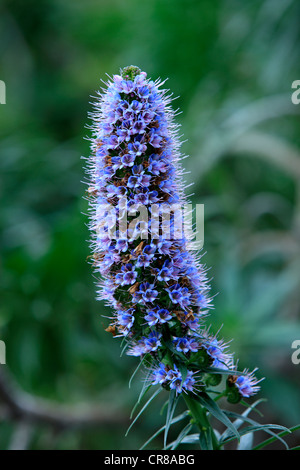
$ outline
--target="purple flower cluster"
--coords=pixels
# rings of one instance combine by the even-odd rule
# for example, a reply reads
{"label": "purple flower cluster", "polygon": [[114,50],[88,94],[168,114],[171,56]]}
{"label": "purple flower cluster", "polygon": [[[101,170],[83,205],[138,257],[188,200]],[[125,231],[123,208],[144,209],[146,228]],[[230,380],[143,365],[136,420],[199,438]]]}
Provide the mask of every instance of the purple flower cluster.
{"label": "purple flower cluster", "polygon": [[[90,227],[93,234],[92,244],[94,267],[100,275],[98,294],[115,312],[108,330],[116,336],[124,336],[128,344],[128,354],[141,357],[148,355],[153,365],[153,383],[166,384],[178,392],[194,390],[196,381],[194,376],[197,371],[197,353],[205,351],[210,366],[222,369],[232,367],[232,358],[221,341],[203,332],[201,324],[210,306],[209,287],[204,267],[192,252],[188,251],[186,237],[176,238],[164,234],[162,228],[140,223],[132,225],[133,216],[129,216],[124,230],[115,220],[140,205],[146,210],[146,215],[152,215],[154,203],[162,212],[171,205],[186,202],[181,181],[179,143],[169,98],[161,88],[162,82],[148,80],[146,74],[135,67],[128,67],[110,81],[96,103],[93,118],[92,154],[89,160]],[[181,360],[191,364],[184,381],[177,366]],[[247,386],[237,383],[240,393],[245,396],[251,394],[251,379]],[[112,214],[110,207],[116,208],[116,212]],[[115,236],[109,236],[113,228]]]}
{"label": "purple flower cluster", "polygon": [[219,340],[215,337],[208,337],[208,340],[203,342],[202,346],[210,358],[212,367],[228,370],[228,369],[234,369],[233,355],[227,352],[228,346],[221,340]]}
{"label": "purple flower cluster", "polygon": [[152,385],[160,384],[171,389],[176,389],[177,393],[186,392],[194,392],[194,389],[197,382],[194,376],[196,372],[188,371],[185,378],[182,377],[182,374],[179,370],[175,364],[173,369],[172,369],[164,364],[160,363],[157,369],[154,370],[152,380],[153,378]]}
{"label": "purple flower cluster", "polygon": [[253,372],[249,372],[248,370],[244,370],[242,375],[238,376],[235,381],[235,385],[242,396],[247,398],[258,392],[260,388],[257,384],[263,379],[258,380],[255,378],[254,373],[256,370],[255,368]]}

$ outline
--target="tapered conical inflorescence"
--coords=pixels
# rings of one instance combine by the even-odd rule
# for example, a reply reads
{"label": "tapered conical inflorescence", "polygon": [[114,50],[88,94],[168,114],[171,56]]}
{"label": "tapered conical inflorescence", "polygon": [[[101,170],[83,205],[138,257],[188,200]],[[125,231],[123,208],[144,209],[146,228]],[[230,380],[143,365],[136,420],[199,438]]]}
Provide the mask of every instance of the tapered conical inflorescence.
{"label": "tapered conical inflorescence", "polygon": [[184,230],[178,229],[176,210],[187,204],[182,180],[181,155],[179,150],[178,127],[174,122],[174,113],[170,106],[171,99],[166,90],[161,89],[163,82],[150,80],[135,66],[123,68],[120,75],[115,75],[97,97],[93,114],[93,134],[88,169],[88,194],[90,205],[90,227],[92,234],[93,265],[100,276],[98,294],[114,311],[108,331],[125,339],[128,354],[142,358],[149,369],[148,380],[154,384],[160,384],[167,389],[175,389],[177,393],[199,393],[206,385],[208,376],[211,384],[218,384],[222,374],[226,371],[228,397],[232,402],[252,395],[259,390],[254,374],[247,371],[236,375],[233,357],[228,351],[228,345],[213,335],[203,325],[211,304],[208,281],[205,269],[200,260],[189,248],[189,241]]}

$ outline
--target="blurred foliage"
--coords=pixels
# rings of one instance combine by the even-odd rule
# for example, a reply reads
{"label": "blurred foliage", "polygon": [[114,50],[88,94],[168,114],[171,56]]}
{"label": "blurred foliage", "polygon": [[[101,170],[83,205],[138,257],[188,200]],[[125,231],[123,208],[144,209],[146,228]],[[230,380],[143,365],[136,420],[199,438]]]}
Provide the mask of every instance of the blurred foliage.
{"label": "blurred foliage", "polygon": [[[300,6],[298,0],[229,0],[212,2],[208,0],[150,0],[146,2],[113,0],[39,0],[0,0],[0,79],[6,82],[6,105],[0,106],[1,281],[0,338],[7,343],[7,366],[26,392],[65,403],[92,402],[112,402],[120,404],[129,415],[140,389],[138,377],[128,389],[128,381],[136,365],[136,359],[120,356],[120,343],[103,331],[105,320],[100,315],[109,315],[109,309],[96,302],[92,271],[86,260],[89,254],[84,179],[84,158],[89,154],[87,119],[91,97],[106,78],[128,64],[136,64],[152,77],[169,78],[168,85],[177,98],[172,105],[184,112],[177,118],[186,139],[181,151],[191,156],[185,162],[187,183],[194,182],[192,201],[205,204],[205,262],[209,268],[215,307],[210,318],[214,332],[223,325],[222,334],[240,359],[240,367],[259,367],[259,374],[266,377],[261,395],[268,399],[264,409],[266,420],[290,426],[300,422],[300,367],[291,363],[291,342],[300,338],[299,304],[300,276],[300,160],[299,107],[291,104],[291,83],[299,77],[299,28]],[[138,448],[162,422],[157,403],[137,427],[124,439],[125,425],[110,431],[104,429],[55,433],[46,428],[31,430],[28,448],[121,449]],[[3,422],[0,426],[0,448],[9,448],[17,430],[15,423]]]}

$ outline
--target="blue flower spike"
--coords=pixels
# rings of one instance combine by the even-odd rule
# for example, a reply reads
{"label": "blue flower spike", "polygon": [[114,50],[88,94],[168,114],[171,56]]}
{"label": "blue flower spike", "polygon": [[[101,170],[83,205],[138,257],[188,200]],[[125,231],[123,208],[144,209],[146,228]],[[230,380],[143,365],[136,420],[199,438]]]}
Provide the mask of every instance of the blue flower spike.
{"label": "blue flower spike", "polygon": [[231,423],[209,394],[212,386],[220,386],[221,378],[226,378],[223,390],[215,389],[217,397],[226,396],[233,404],[255,395],[260,388],[253,372],[246,370],[237,373],[232,353],[228,352],[228,345],[215,335],[210,334],[205,324],[213,303],[209,295],[210,288],[205,267],[201,261],[201,256],[190,249],[189,240],[183,231],[178,234],[176,217],[172,216],[174,205],[181,207],[188,203],[182,178],[183,170],[181,164],[180,141],[168,91],[162,88],[164,83],[160,80],[152,81],[138,67],[128,66],[110,78],[98,95],[91,116],[92,122],[91,155],[88,160],[88,191],[90,227],[92,235],[91,245],[93,264],[97,277],[97,297],[112,308],[111,322],[107,329],[115,337],[122,337],[128,354],[140,358],[146,368],[146,383],[169,391],[171,396],[184,398],[195,423],[199,425],[202,449],[207,445],[217,448],[215,433],[208,435],[204,429],[209,429],[205,408],[230,427]]}

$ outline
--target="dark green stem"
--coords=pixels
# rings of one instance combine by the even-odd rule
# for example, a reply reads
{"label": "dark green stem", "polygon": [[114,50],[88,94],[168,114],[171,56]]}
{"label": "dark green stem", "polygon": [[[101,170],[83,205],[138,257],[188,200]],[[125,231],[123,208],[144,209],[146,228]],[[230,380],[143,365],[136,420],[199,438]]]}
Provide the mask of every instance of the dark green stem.
{"label": "dark green stem", "polygon": [[219,444],[213,429],[208,419],[206,410],[193,398],[189,395],[185,395],[184,394],[184,399],[194,421],[198,428],[200,432],[200,445],[203,450],[219,450]]}

